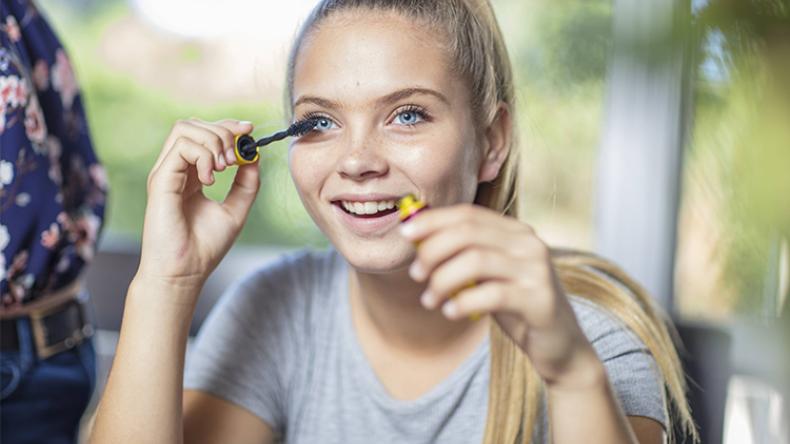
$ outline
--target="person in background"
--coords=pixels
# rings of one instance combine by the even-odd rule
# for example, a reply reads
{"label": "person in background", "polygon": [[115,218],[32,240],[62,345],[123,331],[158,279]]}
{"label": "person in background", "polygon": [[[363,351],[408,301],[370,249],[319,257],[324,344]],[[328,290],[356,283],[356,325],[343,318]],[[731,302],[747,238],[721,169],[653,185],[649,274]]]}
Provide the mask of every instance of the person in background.
{"label": "person in background", "polygon": [[81,416],[89,402],[95,383],[95,356],[90,338],[93,332],[88,316],[87,295],[80,283],[80,277],[94,255],[103,223],[107,190],[105,173],[94,152],[79,91],[70,62],[57,37],[34,3],[29,0],[0,0],[0,235],[0,312],[1,334],[0,441],[6,444],[76,441]]}

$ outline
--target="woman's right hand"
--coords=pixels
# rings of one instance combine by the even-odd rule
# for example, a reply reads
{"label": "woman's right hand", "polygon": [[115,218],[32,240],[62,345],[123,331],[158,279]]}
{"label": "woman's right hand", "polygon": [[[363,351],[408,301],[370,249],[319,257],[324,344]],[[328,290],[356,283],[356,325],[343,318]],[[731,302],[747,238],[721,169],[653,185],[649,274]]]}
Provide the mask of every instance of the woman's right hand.
{"label": "woman's right hand", "polygon": [[241,229],[257,194],[261,182],[258,162],[237,167],[233,183],[224,201],[218,202],[205,197],[202,188],[214,183],[214,171],[222,171],[227,167],[236,163],[233,147],[235,135],[248,133],[253,129],[251,123],[228,120],[213,123],[190,119],[177,122],[172,129],[155,164],[148,177],[147,186],[148,197],[143,232],[141,260],[136,279],[152,279],[156,282],[199,290],[209,275],[228,251]]}

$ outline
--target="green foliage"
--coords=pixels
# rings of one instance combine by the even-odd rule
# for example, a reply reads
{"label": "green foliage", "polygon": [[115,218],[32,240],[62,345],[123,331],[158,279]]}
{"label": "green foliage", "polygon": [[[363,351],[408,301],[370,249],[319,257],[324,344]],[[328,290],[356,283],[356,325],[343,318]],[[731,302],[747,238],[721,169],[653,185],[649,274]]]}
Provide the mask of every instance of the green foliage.
{"label": "green foliage", "polygon": [[[609,34],[610,2],[602,0],[553,3],[532,0],[528,2],[505,0],[496,4],[515,63],[521,107],[521,127],[525,129],[526,154],[532,158],[536,174],[531,175],[528,197],[538,219],[542,213],[552,214],[556,211],[574,219],[588,220],[590,216],[589,195],[580,191],[590,189],[598,130],[602,85]],[[280,103],[207,103],[196,96],[195,100],[185,100],[151,86],[138,84],[131,75],[108,66],[101,56],[102,46],[112,26],[128,18],[130,11],[125,2],[86,2],[68,5],[50,0],[42,4],[70,53],[82,88],[95,147],[108,172],[111,189],[107,218],[108,231],[139,238],[146,200],[145,189],[147,176],[173,123],[178,119],[196,117],[206,120],[233,118],[262,122],[281,121]],[[262,154],[262,188],[241,238],[240,242],[294,245],[326,243],[303,208],[290,178],[287,165],[287,147],[281,142],[272,146]],[[191,65],[203,58],[200,47],[186,43],[173,63]],[[217,175],[217,183],[207,190],[207,196],[220,200],[232,181],[232,173],[227,171]]]}
{"label": "green foliage", "polygon": [[[66,9],[59,3],[45,4],[47,12],[71,56],[82,90],[95,150],[108,172],[110,194],[106,217],[107,230],[115,234],[140,238],[146,199],[147,177],[173,124],[179,119],[194,117],[210,121],[232,118],[257,122],[282,121],[279,104],[261,103],[215,103],[191,102],[171,97],[168,93],[137,84],[128,74],[109,68],[97,54],[109,26],[127,16],[130,12],[124,3],[115,2],[88,4],[82,10]],[[301,244],[321,244],[325,242],[302,208],[288,174],[285,143],[271,146],[262,156],[262,187],[254,208],[240,237],[240,242],[288,245]],[[217,174],[217,182],[205,192],[209,198],[220,200],[232,182],[233,168]],[[200,49],[186,44],[180,58],[184,64],[201,59]]]}
{"label": "green foliage", "polygon": [[770,256],[782,239],[790,239],[790,162],[790,99],[790,86],[787,81],[790,70],[786,57],[790,24],[789,8],[781,1],[728,2],[713,0],[697,12],[695,19],[696,32],[703,38],[714,36],[716,45],[699,48],[703,62],[714,64],[720,75],[711,79],[703,75],[696,79],[696,98],[697,102],[692,161],[707,159],[705,165],[719,191],[717,198],[721,205],[719,222],[725,235],[722,251],[725,265],[724,279],[737,295],[736,312],[752,314],[766,314],[766,289],[771,289],[775,284],[766,281],[777,258]]}

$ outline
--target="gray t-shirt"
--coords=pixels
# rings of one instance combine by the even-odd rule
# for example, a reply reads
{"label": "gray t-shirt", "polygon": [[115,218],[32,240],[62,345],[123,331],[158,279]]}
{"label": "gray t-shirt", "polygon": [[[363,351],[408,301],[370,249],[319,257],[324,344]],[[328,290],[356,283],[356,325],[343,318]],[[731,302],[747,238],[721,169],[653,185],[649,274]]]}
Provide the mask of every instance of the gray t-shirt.
{"label": "gray t-shirt", "polygon": [[[447,378],[415,400],[399,400],[391,397],[375,374],[361,348],[351,321],[348,297],[348,264],[334,249],[324,252],[302,252],[289,254],[250,274],[228,290],[206,320],[188,357],[184,387],[207,392],[247,409],[267,423],[288,443],[476,443],[482,442],[486,419],[490,362],[487,339]],[[592,303],[572,296],[571,302],[580,324],[605,366],[615,392],[626,414],[649,417],[666,425],[664,392],[656,364],[644,345],[613,316]]]}

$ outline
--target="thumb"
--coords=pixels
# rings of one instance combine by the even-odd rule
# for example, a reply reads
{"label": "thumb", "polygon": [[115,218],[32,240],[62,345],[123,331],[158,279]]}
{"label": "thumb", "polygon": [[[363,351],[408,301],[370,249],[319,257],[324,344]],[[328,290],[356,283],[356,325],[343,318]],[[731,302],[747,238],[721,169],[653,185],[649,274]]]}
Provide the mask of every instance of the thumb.
{"label": "thumb", "polygon": [[260,176],[259,162],[239,166],[235,174],[233,183],[222,205],[234,218],[241,226],[246,219],[250,209],[257,195],[260,185]]}

